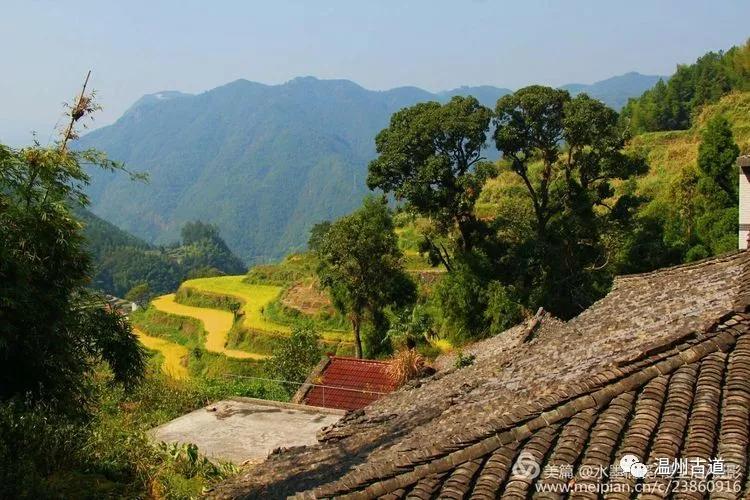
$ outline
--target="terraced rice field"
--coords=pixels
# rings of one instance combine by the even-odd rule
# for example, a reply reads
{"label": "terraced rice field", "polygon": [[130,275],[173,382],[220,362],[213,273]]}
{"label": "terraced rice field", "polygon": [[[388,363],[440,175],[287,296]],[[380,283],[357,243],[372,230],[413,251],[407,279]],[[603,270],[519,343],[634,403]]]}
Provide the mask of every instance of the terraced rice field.
{"label": "terraced rice field", "polygon": [[[263,317],[262,309],[279,296],[282,290],[280,286],[269,285],[249,284],[242,281],[245,277],[243,274],[238,276],[227,276],[197,279],[185,281],[181,286],[211,293],[233,296],[242,302],[241,312],[243,313],[243,326],[247,329],[272,333],[279,333],[286,334],[290,333],[290,327],[269,321]],[[350,333],[341,331],[322,331],[321,336],[324,340],[333,341],[350,341]],[[224,312],[229,316],[231,321],[231,313]]]}
{"label": "terraced rice field", "polygon": [[182,363],[182,359],[188,354],[187,349],[183,346],[166,340],[161,338],[150,336],[135,328],[134,331],[140,341],[146,348],[160,352],[164,358],[162,369],[166,374],[171,376],[176,379],[184,379],[188,378],[188,370]]}
{"label": "terraced rice field", "polygon": [[268,356],[259,354],[225,348],[228,333],[233,323],[233,315],[225,311],[214,309],[189,306],[176,303],[174,294],[167,294],[153,300],[152,305],[160,311],[171,314],[195,318],[203,322],[207,336],[205,346],[206,350],[239,359],[262,359]]}
{"label": "terraced rice field", "polygon": [[[263,308],[279,296],[282,290],[281,286],[251,284],[243,283],[244,275],[187,280],[181,286],[204,292],[231,296],[239,300],[242,304],[240,311],[243,315],[243,327],[252,331],[266,332],[270,335],[282,335],[290,333],[290,327],[269,321],[263,317]],[[161,312],[198,319],[203,323],[206,334],[205,350],[233,358],[244,359],[265,359],[268,355],[226,348],[227,336],[233,324],[233,314],[223,310],[185,305],[175,302],[175,294],[166,294],[153,300],[151,305]],[[164,371],[176,378],[186,378],[188,374],[187,370],[181,363],[182,358],[188,353],[184,346],[156,337],[150,336],[141,331],[137,331],[140,340],[146,347],[161,352],[165,359]],[[349,333],[340,331],[323,331],[320,336],[328,342],[350,342]]]}

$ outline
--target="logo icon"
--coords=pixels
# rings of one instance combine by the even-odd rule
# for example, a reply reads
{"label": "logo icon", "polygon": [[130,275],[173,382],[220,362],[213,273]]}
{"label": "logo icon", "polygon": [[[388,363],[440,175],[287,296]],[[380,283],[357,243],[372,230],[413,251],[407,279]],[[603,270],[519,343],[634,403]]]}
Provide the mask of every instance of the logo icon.
{"label": "logo icon", "polygon": [[622,470],[627,473],[630,473],[632,465],[640,462],[640,459],[634,455],[630,454],[625,454],[620,460],[619,464]]}
{"label": "logo icon", "polygon": [[637,478],[645,478],[648,472],[648,468],[645,464],[641,463],[635,463],[631,468],[630,474]]}
{"label": "logo icon", "polygon": [[647,465],[641,463],[639,458],[632,454],[628,454],[623,456],[620,460],[619,465],[623,472],[631,474],[634,478],[643,478],[647,475],[648,469]]}
{"label": "logo icon", "polygon": [[533,479],[539,476],[541,471],[540,466],[533,455],[527,452],[521,452],[512,469],[512,474],[517,477],[527,479]]}

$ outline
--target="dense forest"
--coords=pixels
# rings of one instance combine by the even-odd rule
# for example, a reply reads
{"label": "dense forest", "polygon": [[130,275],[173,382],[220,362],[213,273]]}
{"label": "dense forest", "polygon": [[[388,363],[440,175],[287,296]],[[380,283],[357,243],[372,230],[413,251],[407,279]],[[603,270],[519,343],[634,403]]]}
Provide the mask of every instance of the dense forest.
{"label": "dense forest", "polygon": [[686,129],[690,127],[692,118],[702,105],[716,102],[723,96],[732,91],[750,91],[750,41],[743,46],[734,47],[725,52],[710,52],[701,57],[693,64],[678,66],[676,72],[667,82],[661,81],[637,99],[631,99],[622,111],[622,116],[636,132]]}

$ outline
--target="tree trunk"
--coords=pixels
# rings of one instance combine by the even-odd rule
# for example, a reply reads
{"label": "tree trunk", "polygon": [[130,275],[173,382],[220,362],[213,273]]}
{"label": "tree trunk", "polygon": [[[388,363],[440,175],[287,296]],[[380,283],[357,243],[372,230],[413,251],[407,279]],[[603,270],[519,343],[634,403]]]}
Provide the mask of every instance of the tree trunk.
{"label": "tree trunk", "polygon": [[455,219],[456,225],[458,229],[460,237],[460,246],[462,251],[466,253],[473,251],[473,244],[471,231],[472,231],[474,224],[474,217],[471,215],[464,215]]}
{"label": "tree trunk", "polygon": [[362,345],[361,341],[360,332],[361,322],[359,316],[353,316],[352,319],[352,324],[354,332],[355,338],[355,357],[362,359]]}

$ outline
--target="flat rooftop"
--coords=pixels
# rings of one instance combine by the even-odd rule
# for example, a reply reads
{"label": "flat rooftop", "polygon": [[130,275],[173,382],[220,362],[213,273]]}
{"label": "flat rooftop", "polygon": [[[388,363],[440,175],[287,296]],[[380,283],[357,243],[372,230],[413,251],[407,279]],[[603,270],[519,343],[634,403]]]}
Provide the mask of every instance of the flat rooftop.
{"label": "flat rooftop", "polygon": [[336,422],[344,415],[345,411],[247,398],[233,398],[212,404],[177,418],[150,431],[151,436],[157,441],[191,443],[197,445],[201,454],[213,459],[218,459],[240,464],[246,461],[263,459],[276,448],[306,445],[317,443],[316,433],[322,428]]}

